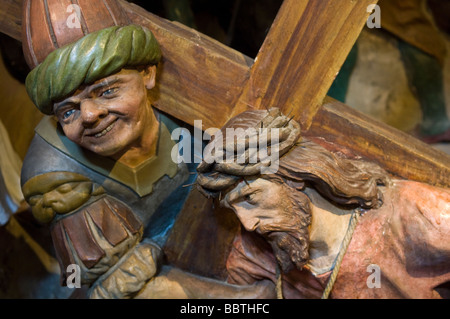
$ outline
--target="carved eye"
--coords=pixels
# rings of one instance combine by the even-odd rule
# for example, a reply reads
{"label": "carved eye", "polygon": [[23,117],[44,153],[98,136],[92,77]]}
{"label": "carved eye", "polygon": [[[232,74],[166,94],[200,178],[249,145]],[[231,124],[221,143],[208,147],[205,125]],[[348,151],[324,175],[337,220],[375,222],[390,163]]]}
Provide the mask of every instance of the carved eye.
{"label": "carved eye", "polygon": [[100,96],[105,97],[110,97],[114,95],[119,89],[117,88],[112,88],[108,89],[104,91],[100,94]]}
{"label": "carved eye", "polygon": [[74,112],[75,114],[75,109],[71,109],[63,113],[63,119],[65,120],[69,118]]}
{"label": "carved eye", "polygon": [[244,196],[244,200],[249,203],[252,204],[256,203],[255,202],[255,195],[253,192],[252,194],[248,194]]}

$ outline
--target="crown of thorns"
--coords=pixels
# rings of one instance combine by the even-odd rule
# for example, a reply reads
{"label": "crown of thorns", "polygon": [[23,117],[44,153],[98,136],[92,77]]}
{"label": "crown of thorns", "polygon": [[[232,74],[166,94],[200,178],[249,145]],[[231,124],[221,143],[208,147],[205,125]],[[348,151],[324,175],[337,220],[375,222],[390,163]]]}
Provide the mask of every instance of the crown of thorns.
{"label": "crown of thorns", "polygon": [[[215,197],[222,191],[232,186],[244,177],[260,175],[263,169],[273,164],[273,160],[277,160],[287,153],[297,142],[300,137],[300,125],[291,117],[283,115],[278,108],[272,108],[268,110],[248,111],[231,120],[219,131],[213,137],[204,150],[204,158],[197,168],[198,173],[197,184],[200,191],[208,197]],[[230,140],[227,129],[235,129],[235,133]],[[277,155],[273,156],[275,151]],[[260,151],[265,148],[264,152]]]}

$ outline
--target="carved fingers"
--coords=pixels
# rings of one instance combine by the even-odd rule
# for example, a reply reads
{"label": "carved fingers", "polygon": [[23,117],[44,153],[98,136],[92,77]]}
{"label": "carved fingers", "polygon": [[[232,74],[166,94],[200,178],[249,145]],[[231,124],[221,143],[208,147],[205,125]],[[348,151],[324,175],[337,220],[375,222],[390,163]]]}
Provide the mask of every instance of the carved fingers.
{"label": "carved fingers", "polygon": [[[203,161],[198,167],[199,177],[197,183],[207,191],[219,191],[227,188],[237,181],[241,176],[256,176],[262,174],[265,168],[270,166],[291,149],[300,138],[300,125],[296,122],[282,114],[280,110],[275,107],[267,111],[258,111],[259,115],[263,119],[257,122],[256,126],[247,127],[240,121],[232,120],[230,125],[223,128],[214,135],[211,141],[205,148]],[[252,115],[256,112],[252,110]]]}

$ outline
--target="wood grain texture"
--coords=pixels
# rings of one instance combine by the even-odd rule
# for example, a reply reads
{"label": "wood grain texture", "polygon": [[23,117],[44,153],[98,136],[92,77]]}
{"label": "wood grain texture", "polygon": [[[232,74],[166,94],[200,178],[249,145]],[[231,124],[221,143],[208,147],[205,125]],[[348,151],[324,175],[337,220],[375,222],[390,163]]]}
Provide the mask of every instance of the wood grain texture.
{"label": "wood grain texture", "polygon": [[234,114],[240,113],[248,107],[263,108],[278,107],[288,114],[292,108],[292,113],[304,128],[308,129],[314,115],[320,106],[346,58],[359,35],[369,15],[367,8],[369,4],[374,4],[378,1],[369,0],[347,1],[285,0],[253,65],[250,78],[245,87]]}
{"label": "wood grain texture", "polygon": [[2,80],[0,87],[0,120],[4,125],[9,135],[9,138],[14,149],[23,161],[24,159],[34,134],[34,129],[41,120],[43,116],[34,105],[29,97],[23,84],[11,76],[4,64],[4,60],[0,56],[0,77]]}
{"label": "wood grain texture", "polygon": [[[155,107],[193,126],[195,120],[203,120],[204,128],[215,127],[219,128],[226,122],[248,76],[249,68],[253,63],[252,59],[224,45],[213,39],[183,25],[160,18],[133,4],[120,0],[119,2],[132,22],[146,26],[153,32],[160,43],[163,53],[163,62],[159,65],[157,86],[150,94]],[[21,41],[22,0],[3,0],[8,4],[7,8],[11,8],[11,13],[5,11],[0,6],[0,31],[9,35]],[[10,23],[17,20],[18,24]]]}
{"label": "wood grain texture", "polygon": [[446,46],[444,38],[440,32],[432,21],[433,18],[430,12],[427,12],[428,9],[426,0],[411,0],[407,1],[397,0],[380,0],[379,3],[381,11],[381,24],[382,28],[390,32],[404,41],[435,57],[444,65],[446,54]]}
{"label": "wood grain texture", "polygon": [[450,187],[450,159],[449,155],[426,144],[413,137],[370,117],[366,116],[331,98],[327,98],[324,104],[319,110],[309,130],[303,133],[309,137],[320,137],[331,143],[347,149],[367,159],[375,161],[388,171],[393,174],[403,178],[422,182],[441,187]]}
{"label": "wood grain texture", "polygon": [[239,221],[232,211],[214,204],[212,200],[207,200],[195,187],[190,193],[172,229],[168,239],[164,247],[165,254],[169,263],[187,271],[224,280],[227,275],[225,265],[235,235],[239,228]]}
{"label": "wood grain texture", "polygon": [[211,127],[219,128],[226,123],[245,82],[248,77],[249,68],[253,60],[211,38],[178,23],[173,23],[149,13],[138,6],[121,1],[124,8],[133,22],[148,27],[154,34],[161,46],[164,60],[159,65],[156,91],[150,92],[155,107],[193,126],[195,120],[203,120],[204,129]]}
{"label": "wood grain texture", "polygon": [[[43,62],[48,55],[56,49],[73,42],[92,32],[116,25],[128,25],[130,21],[117,2],[117,0],[79,0],[75,1],[67,0],[41,0],[37,1],[27,0],[23,0],[23,19],[22,23],[23,27],[22,31],[26,36],[26,40],[23,44],[25,57],[28,64],[31,68],[36,67],[39,63]],[[68,21],[74,23],[79,12],[78,20],[79,27],[71,27],[68,32]],[[72,5],[79,5],[81,10],[77,13]]]}
{"label": "wood grain texture", "polygon": [[[183,121],[192,125],[194,120],[203,120],[204,128],[223,126],[228,119],[233,107],[241,97],[242,90],[250,76],[250,68],[253,62],[250,58],[196,31],[156,16],[135,5],[119,0],[132,21],[149,27],[154,33],[161,45],[164,57],[159,70],[159,83],[151,98],[155,100],[155,107]],[[391,127],[367,117],[331,99],[327,99],[324,105],[318,108],[317,116],[312,119],[317,106],[313,107],[306,116],[311,118],[311,129],[302,128],[309,136],[322,136],[331,142],[351,149],[356,153],[374,160],[397,176],[436,185],[450,187],[450,173],[449,156]],[[20,13],[21,0],[4,0],[6,6],[0,8],[0,31],[13,34],[20,40],[20,18],[13,12]],[[311,85],[305,95],[315,95],[315,85]],[[12,8],[10,13],[3,8]],[[286,85],[276,84],[282,86],[286,89]]]}
{"label": "wood grain texture", "polygon": [[22,31],[22,0],[0,0],[0,32],[4,33],[13,38],[17,40],[21,41]]}

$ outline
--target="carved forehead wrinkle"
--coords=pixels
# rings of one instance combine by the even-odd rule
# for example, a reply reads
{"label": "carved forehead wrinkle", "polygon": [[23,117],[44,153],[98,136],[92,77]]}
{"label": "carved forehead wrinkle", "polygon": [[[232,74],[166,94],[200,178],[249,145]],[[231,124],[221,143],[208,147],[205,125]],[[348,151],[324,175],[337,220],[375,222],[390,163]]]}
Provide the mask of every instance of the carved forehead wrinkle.
{"label": "carved forehead wrinkle", "polygon": [[134,70],[122,69],[121,71],[115,74],[98,80],[92,84],[88,85],[84,84],[74,93],[63,100],[54,104],[53,110],[56,115],[58,109],[68,104],[75,103],[79,103],[79,102],[83,95],[86,95],[94,92],[102,88],[121,83],[126,82],[121,75],[125,75],[132,74]]}

